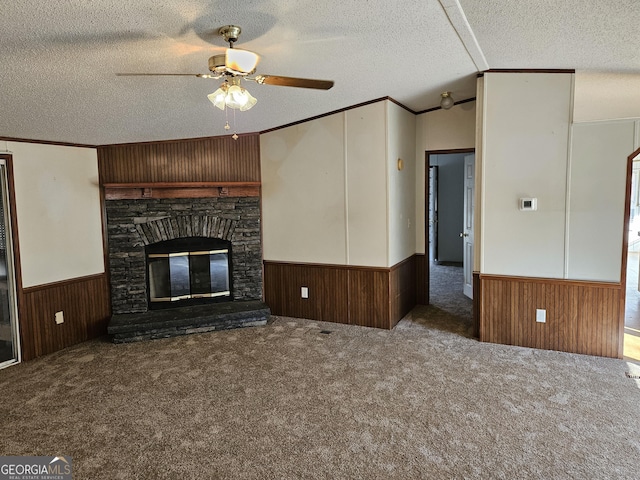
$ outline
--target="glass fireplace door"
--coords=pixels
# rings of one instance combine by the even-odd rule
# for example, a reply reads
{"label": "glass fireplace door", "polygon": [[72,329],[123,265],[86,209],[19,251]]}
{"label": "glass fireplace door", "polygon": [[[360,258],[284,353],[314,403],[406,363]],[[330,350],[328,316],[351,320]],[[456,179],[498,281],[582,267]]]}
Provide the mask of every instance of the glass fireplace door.
{"label": "glass fireplace door", "polygon": [[[160,303],[172,303],[193,300],[197,303],[203,299],[217,299],[222,300],[231,298],[230,267],[230,251],[227,247],[213,250],[200,250],[165,253],[147,253],[148,273],[149,301],[151,307],[165,308]],[[163,242],[155,245],[154,249],[159,249]],[[183,244],[190,239],[179,239]],[[217,240],[203,239],[215,242]]]}

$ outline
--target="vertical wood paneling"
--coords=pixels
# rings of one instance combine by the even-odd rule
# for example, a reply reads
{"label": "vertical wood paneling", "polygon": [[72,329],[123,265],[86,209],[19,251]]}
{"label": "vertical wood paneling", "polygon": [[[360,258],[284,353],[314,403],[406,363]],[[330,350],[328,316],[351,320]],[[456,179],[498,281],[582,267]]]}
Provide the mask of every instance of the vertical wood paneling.
{"label": "vertical wood paneling", "polygon": [[[56,351],[74,344],[107,334],[106,328],[110,317],[110,299],[106,273],[37,287],[32,287],[18,292],[20,329],[23,359],[27,360]],[[54,320],[57,311],[64,311],[64,323],[58,326]]]}
{"label": "vertical wood paneling", "polygon": [[[388,329],[393,328],[398,321],[416,305],[416,260],[413,256],[389,269],[332,265],[311,265],[264,261],[264,279],[265,301],[269,306],[273,314]],[[309,299],[301,299],[301,289],[304,285],[309,288]]]}
{"label": "vertical wood paneling", "polygon": [[416,277],[415,281],[416,293],[416,303],[420,305],[429,305],[429,280],[427,268],[428,268],[428,259],[426,255],[422,254],[415,254],[416,272]]}
{"label": "vertical wood paneling", "polygon": [[480,311],[481,289],[481,285],[479,272],[473,272],[473,304],[472,308],[473,318],[473,336],[478,337],[479,333]]}
{"label": "vertical wood paneling", "polygon": [[[610,284],[549,279],[533,279],[509,277],[486,276],[480,275],[479,336],[481,341],[618,358],[622,357],[619,341],[622,334],[621,321],[624,313],[621,309],[620,297],[624,295],[624,289],[618,284]],[[546,323],[536,323],[536,309],[543,309],[547,311]]]}
{"label": "vertical wood paneling", "polygon": [[[348,272],[342,269],[329,266],[292,264],[286,263],[264,262],[264,279],[265,301],[269,306],[273,314],[287,316],[339,323],[349,323],[348,306]],[[304,300],[301,296],[301,289],[304,286],[309,288],[309,298]]]}
{"label": "vertical wood paneling", "polygon": [[389,284],[390,300],[391,302],[389,319],[391,328],[411,310],[416,304],[416,272],[417,270],[416,265],[417,261],[416,256],[412,256],[390,269]]}
{"label": "vertical wood paneling", "polygon": [[374,270],[356,270],[348,269],[349,289],[349,323],[363,326],[390,329],[390,317],[389,272]]}
{"label": "vertical wood paneling", "polygon": [[98,163],[101,183],[187,182],[227,182],[260,181],[260,159],[259,134],[241,136],[235,141],[229,136],[150,143],[103,146],[98,148]]}

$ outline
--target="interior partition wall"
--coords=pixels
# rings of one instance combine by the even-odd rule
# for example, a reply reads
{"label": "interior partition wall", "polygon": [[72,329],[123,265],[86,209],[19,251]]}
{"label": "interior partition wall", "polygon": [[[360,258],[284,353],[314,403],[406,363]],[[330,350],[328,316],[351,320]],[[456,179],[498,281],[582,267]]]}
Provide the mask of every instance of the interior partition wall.
{"label": "interior partition wall", "polygon": [[18,329],[14,262],[11,225],[9,185],[7,169],[7,163],[11,157],[7,155],[0,155],[0,369],[19,362],[21,358]]}

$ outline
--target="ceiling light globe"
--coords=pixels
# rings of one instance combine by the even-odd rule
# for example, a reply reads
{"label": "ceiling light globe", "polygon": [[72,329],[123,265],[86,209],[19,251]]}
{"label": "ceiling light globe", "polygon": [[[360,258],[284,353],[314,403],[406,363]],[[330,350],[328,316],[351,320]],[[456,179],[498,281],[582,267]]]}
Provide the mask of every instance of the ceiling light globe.
{"label": "ceiling light globe", "polygon": [[237,109],[241,109],[248,103],[248,98],[241,87],[237,85],[232,85],[228,90],[225,100],[226,104],[229,108]]}
{"label": "ceiling light globe", "polygon": [[225,105],[226,89],[224,84],[223,86],[219,88],[214,92],[208,95],[207,98],[212,102],[214,106],[222,110],[226,109],[225,108],[226,103]]}
{"label": "ceiling light globe", "polygon": [[445,92],[441,94],[441,100],[440,104],[441,108],[447,110],[453,107],[454,105],[454,101],[452,97],[451,96],[451,92]]}
{"label": "ceiling light globe", "polygon": [[247,90],[243,89],[245,95],[247,99],[247,101],[244,106],[241,107],[240,110],[243,111],[249,110],[251,108],[257,103],[257,99],[250,94]]}

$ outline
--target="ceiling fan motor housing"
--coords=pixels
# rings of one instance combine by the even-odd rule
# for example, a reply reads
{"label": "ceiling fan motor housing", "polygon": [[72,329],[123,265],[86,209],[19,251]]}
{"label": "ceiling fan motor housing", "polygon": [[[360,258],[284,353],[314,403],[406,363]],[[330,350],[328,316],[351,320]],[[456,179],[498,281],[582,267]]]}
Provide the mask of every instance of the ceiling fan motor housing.
{"label": "ceiling fan motor housing", "polygon": [[220,75],[226,72],[226,54],[219,54],[210,57],[208,61],[208,65],[209,69],[212,73]]}

